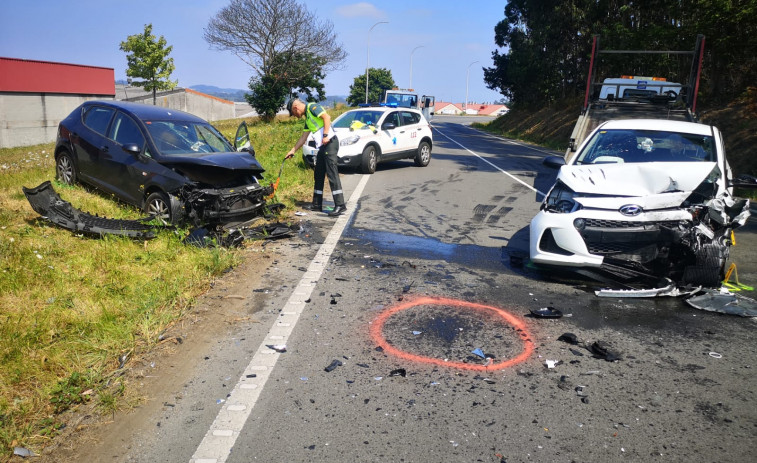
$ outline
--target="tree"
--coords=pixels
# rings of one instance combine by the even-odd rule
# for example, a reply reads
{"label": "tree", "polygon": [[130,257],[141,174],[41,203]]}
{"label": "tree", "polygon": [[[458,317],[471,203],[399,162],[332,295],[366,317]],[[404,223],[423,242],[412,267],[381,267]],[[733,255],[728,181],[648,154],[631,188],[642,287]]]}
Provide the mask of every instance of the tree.
{"label": "tree", "polygon": [[156,38],[152,33],[152,24],[146,24],[143,33],[128,36],[126,40],[120,43],[120,49],[127,53],[128,68],[126,73],[128,77],[145,79],[141,81],[132,81],[133,85],[142,87],[147,91],[153,91],[153,104],[156,104],[156,90],[170,90],[176,87],[178,81],[169,80],[170,75],[175,69],[172,58],[168,58],[173,46],[166,46],[167,42],[163,36]]}
{"label": "tree", "polygon": [[250,81],[250,87],[253,92],[250,101],[265,102],[263,107],[252,106],[262,115],[271,115],[269,104],[279,100],[280,89],[284,87],[307,94],[309,98],[320,100],[326,98],[321,81],[327,72],[339,68],[347,57],[346,53],[337,41],[331,21],[319,21],[316,16],[296,0],[231,0],[228,6],[221,9],[209,22],[204,31],[204,38],[213,48],[234,53],[254,70],[254,74]]}
{"label": "tree", "polygon": [[[485,69],[485,81],[488,87],[499,91],[515,104],[529,105],[550,103],[562,98],[583,94],[588,71],[592,36],[600,34],[600,48],[608,50],[692,50],[698,33],[706,36],[705,53],[701,79],[700,96],[713,101],[726,101],[743,93],[757,78],[757,2],[750,0],[652,0],[646,2],[610,0],[509,0],[504,10],[505,18],[495,26],[495,44],[507,51],[503,54],[495,50],[492,54],[494,66]],[[596,79],[623,75],[661,76],[677,82],[688,83],[692,60],[690,55],[670,54],[638,55],[600,55],[597,69],[605,74]]]}
{"label": "tree", "polygon": [[245,94],[245,98],[248,102],[257,112],[260,116],[262,120],[268,122],[274,119],[277,112],[285,103],[290,91],[289,87],[278,81],[273,76],[263,76],[261,77],[253,77],[250,79],[249,86],[251,93]]}
{"label": "tree", "polygon": [[[369,68],[368,72],[369,76],[368,97],[368,102],[379,102],[384,91],[395,87],[396,85],[390,70],[383,68]],[[353,84],[350,87],[350,92],[347,98],[347,103],[351,106],[356,106],[361,103],[364,103],[366,98],[366,78],[365,73],[355,77]]]}
{"label": "tree", "polygon": [[286,63],[281,66],[277,66],[276,69],[285,69],[282,74],[255,76],[250,79],[249,86],[251,93],[245,95],[245,99],[253,106],[264,121],[271,121],[293,91],[308,101],[320,101],[325,99],[324,84],[319,80],[324,77],[321,64],[317,57],[301,54],[290,55],[278,55],[274,57],[274,61],[280,60]]}

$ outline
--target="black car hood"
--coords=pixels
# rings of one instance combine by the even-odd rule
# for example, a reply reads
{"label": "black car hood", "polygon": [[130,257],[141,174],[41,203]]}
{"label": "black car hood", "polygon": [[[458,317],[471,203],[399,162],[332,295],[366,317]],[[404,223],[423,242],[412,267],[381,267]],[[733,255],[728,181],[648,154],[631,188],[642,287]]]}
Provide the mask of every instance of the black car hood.
{"label": "black car hood", "polygon": [[199,153],[195,155],[188,155],[164,157],[158,162],[180,173],[193,181],[217,187],[238,186],[248,182],[250,176],[259,176],[264,172],[264,168],[253,156],[246,152],[237,153]]}

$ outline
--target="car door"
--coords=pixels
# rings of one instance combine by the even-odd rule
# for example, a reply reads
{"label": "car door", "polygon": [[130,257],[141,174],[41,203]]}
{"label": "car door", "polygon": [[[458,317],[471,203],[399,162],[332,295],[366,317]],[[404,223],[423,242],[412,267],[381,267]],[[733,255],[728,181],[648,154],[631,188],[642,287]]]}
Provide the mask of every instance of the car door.
{"label": "car door", "polygon": [[402,144],[401,130],[402,132],[401,120],[399,111],[391,111],[384,119],[381,123],[381,160],[401,158],[402,148]]}
{"label": "car door", "polygon": [[237,152],[246,151],[254,153],[254,151],[252,148],[248,128],[246,122],[242,121],[238,127],[235,137],[233,145]]}
{"label": "car door", "polygon": [[[110,126],[105,144],[107,149],[103,155],[100,164],[99,176],[105,187],[125,201],[135,205],[141,205],[143,193],[142,188],[146,171],[150,170],[149,164],[154,162],[150,158],[140,156],[145,146],[145,136],[137,123],[125,113],[118,110]],[[138,152],[124,150],[127,145],[135,145],[139,148]]]}
{"label": "car door", "polygon": [[400,134],[400,142],[401,148],[405,153],[416,150],[420,141],[423,128],[420,123],[422,119],[420,114],[412,111],[402,111],[400,115],[402,123]]}
{"label": "car door", "polygon": [[102,150],[106,147],[107,141],[106,134],[115,111],[114,109],[102,106],[88,106],[82,115],[82,121],[83,127],[80,133],[75,134],[75,147],[79,170],[79,174],[85,182],[100,187],[102,183],[98,179],[101,163],[103,156]]}

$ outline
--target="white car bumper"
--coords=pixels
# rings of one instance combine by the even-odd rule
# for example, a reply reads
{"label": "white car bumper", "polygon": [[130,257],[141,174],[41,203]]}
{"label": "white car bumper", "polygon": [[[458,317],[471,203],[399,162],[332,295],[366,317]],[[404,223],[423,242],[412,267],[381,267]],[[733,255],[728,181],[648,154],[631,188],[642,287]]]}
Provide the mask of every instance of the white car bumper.
{"label": "white car bumper", "polygon": [[[616,211],[582,209],[572,213],[559,213],[540,211],[532,220],[530,226],[530,256],[533,263],[564,266],[585,267],[599,267],[604,259],[604,254],[592,252],[587,245],[587,241],[593,241],[593,246],[609,249],[616,247],[620,249],[627,244],[656,244],[658,239],[664,239],[657,225],[663,222],[670,224],[680,221],[689,221],[693,218],[688,211],[682,209],[659,212],[648,212],[632,218],[623,215]],[[583,219],[586,224],[593,220],[599,225],[585,225],[581,231],[575,225],[577,219]]]}

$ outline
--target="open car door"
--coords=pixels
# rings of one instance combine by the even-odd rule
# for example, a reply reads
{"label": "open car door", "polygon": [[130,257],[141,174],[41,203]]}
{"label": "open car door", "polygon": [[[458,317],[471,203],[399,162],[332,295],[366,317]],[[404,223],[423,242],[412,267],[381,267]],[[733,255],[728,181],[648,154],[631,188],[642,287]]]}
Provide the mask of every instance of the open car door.
{"label": "open car door", "polygon": [[252,150],[248,128],[245,121],[242,121],[237,130],[234,141],[234,147],[237,152],[246,151],[250,152],[254,154],[254,151]]}
{"label": "open car door", "polygon": [[434,115],[435,97],[431,96],[424,95],[422,98],[422,112],[426,120],[430,121]]}

